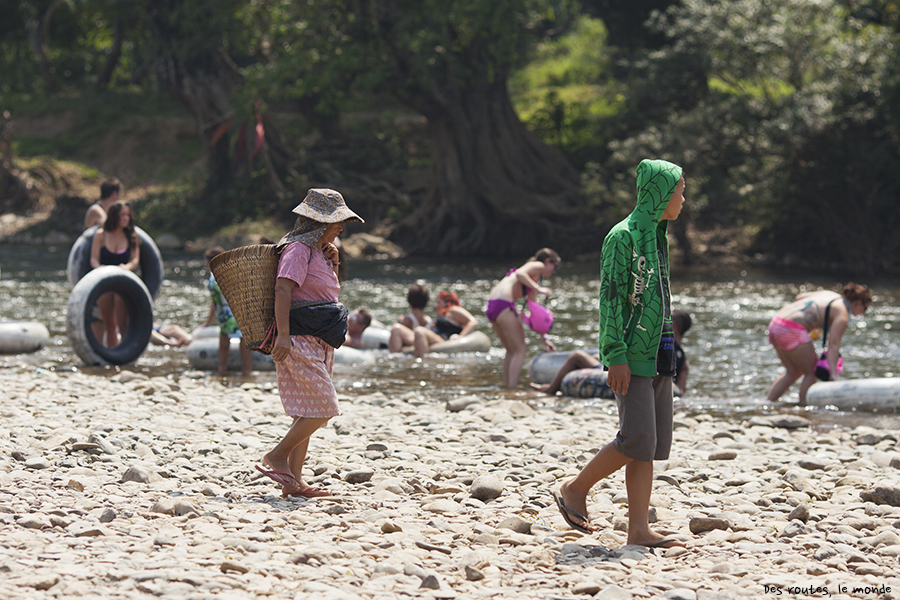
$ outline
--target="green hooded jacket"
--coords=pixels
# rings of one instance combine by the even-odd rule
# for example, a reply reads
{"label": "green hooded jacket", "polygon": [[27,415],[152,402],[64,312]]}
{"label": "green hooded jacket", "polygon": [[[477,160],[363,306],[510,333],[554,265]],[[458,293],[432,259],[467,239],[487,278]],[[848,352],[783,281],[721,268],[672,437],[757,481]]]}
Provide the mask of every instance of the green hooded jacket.
{"label": "green hooded jacket", "polygon": [[606,237],[602,246],[599,321],[599,349],[603,365],[612,366],[627,363],[633,375],[653,377],[657,375],[656,359],[663,326],[665,303],[670,296],[669,289],[663,289],[660,264],[660,247],[666,273],[668,268],[667,220],[660,220],[682,175],[682,169],[677,165],[661,160],[644,159],[637,168],[637,203],[633,213],[613,227]]}

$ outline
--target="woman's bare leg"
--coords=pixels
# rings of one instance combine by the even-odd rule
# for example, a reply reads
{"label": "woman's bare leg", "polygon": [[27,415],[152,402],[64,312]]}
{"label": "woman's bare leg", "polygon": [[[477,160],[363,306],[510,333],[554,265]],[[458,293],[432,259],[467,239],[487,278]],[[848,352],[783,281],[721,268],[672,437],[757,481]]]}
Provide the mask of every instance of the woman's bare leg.
{"label": "woman's bare leg", "polygon": [[777,353],[786,370],[772,385],[767,397],[768,401],[777,401],[797,379],[803,376],[804,380],[801,386],[801,404],[805,406],[806,392],[815,380],[814,372],[816,356],[812,342],[807,342],[790,351],[776,348]]}
{"label": "woman's bare leg", "polygon": [[276,445],[274,449],[265,455],[263,461],[275,470],[290,472],[294,474],[295,479],[301,474],[309,439],[313,433],[326,424],[330,418],[296,418],[282,440]]}
{"label": "woman's bare leg", "polygon": [[124,299],[118,294],[113,294],[113,299],[115,319],[116,326],[119,340],[125,336],[129,325],[129,315],[127,306]]}
{"label": "woman's bare leg", "polygon": [[388,345],[389,352],[400,352],[404,346],[409,346],[414,344],[414,332],[409,328],[399,323],[392,326]]}
{"label": "woman's bare leg", "polygon": [[220,333],[219,337],[218,368],[218,373],[221,375],[227,375],[227,368],[228,356],[230,349],[230,337],[226,334]]}
{"label": "woman's bare leg", "polygon": [[100,310],[106,340],[102,340],[106,347],[113,347],[119,344],[117,329],[118,330],[115,313],[115,301],[113,292],[108,292],[100,296],[96,302]]}
{"label": "woman's bare leg", "polygon": [[514,311],[507,309],[502,312],[493,324],[495,331],[506,349],[506,355],[503,362],[504,383],[507,388],[517,388],[527,352],[525,341],[525,335],[521,320]]}
{"label": "woman's bare leg", "polygon": [[307,438],[295,447],[291,452],[288,459],[290,467],[290,471],[293,475],[295,480],[301,485],[300,490],[305,489],[306,485],[302,479],[302,471],[307,454],[310,438]]}
{"label": "woman's bare leg", "polygon": [[445,341],[442,337],[429,329],[420,326],[415,328],[414,333],[414,353],[416,357],[421,358],[425,356],[428,352],[431,344],[439,343]]}
{"label": "woman's bare leg", "polygon": [[553,395],[560,390],[561,384],[566,375],[572,371],[585,368],[593,368],[600,365],[600,361],[592,355],[580,350],[576,350],[570,355],[558,370],[549,384],[530,384],[533,389],[543,392],[549,395]]}

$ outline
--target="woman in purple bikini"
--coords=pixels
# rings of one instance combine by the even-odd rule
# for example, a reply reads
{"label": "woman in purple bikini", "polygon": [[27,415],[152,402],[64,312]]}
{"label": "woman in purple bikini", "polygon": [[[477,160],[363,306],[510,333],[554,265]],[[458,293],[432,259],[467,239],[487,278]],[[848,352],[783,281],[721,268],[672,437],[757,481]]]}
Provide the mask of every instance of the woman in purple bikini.
{"label": "woman in purple bikini", "polygon": [[[527,352],[523,324],[516,310],[515,302],[524,295],[530,300],[535,300],[538,293],[548,297],[552,294],[549,289],[540,285],[541,278],[553,275],[558,269],[561,259],[557,252],[548,248],[542,248],[519,269],[512,269],[495,285],[490,294],[485,313],[495,332],[506,350],[506,354],[503,360],[503,369],[504,385],[508,388],[517,388]],[[547,351],[552,351],[556,348],[544,335],[543,338]]]}

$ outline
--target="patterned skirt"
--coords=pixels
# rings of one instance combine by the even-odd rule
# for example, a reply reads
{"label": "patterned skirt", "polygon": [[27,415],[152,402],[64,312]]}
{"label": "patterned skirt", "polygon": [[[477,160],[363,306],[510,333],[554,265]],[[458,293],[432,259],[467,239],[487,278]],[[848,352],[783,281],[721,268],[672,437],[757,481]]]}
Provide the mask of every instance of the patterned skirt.
{"label": "patterned skirt", "polygon": [[334,349],[319,338],[307,335],[291,336],[292,346],[289,356],[283,361],[276,363],[277,382],[280,396],[286,415],[297,418],[315,418],[334,417],[340,414],[336,392],[332,380],[332,374],[334,362]]}

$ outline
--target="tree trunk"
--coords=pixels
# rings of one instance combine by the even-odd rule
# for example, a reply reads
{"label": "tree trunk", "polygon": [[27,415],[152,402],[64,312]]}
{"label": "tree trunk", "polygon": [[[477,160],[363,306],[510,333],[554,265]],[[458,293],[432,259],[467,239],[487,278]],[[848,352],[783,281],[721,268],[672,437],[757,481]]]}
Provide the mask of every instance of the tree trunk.
{"label": "tree trunk", "polygon": [[398,224],[390,237],[412,252],[431,255],[502,256],[526,256],[543,246],[555,247],[558,251],[571,253],[593,245],[590,223],[584,223],[584,204],[579,195],[579,175],[560,152],[542,143],[524,127],[511,105],[504,77],[493,82],[454,91],[452,100],[438,103],[435,98],[420,98],[416,103],[428,120],[432,145],[432,178],[428,200]]}
{"label": "tree trunk", "polygon": [[230,103],[231,94],[242,78],[221,50],[213,50],[201,61],[184,62],[173,53],[159,57],[156,66],[157,78],[162,88],[169,91],[195,118],[199,133],[207,149],[210,173],[210,185],[215,188],[225,187],[230,183],[232,174],[231,162],[229,156],[230,137],[229,126],[236,113]]}
{"label": "tree trunk", "polygon": [[123,27],[121,19],[116,18],[114,25],[114,37],[113,42],[103,68],[96,82],[96,89],[99,91],[107,88],[120,58],[123,40]]}
{"label": "tree trunk", "polygon": [[[222,36],[214,32],[205,33],[198,38],[194,26],[178,21],[176,16],[187,0],[168,0],[148,4],[146,9],[154,47],[156,76],[162,90],[167,91],[194,116],[202,140],[207,150],[208,178],[204,197],[217,199],[205,215],[214,226],[246,213],[247,206],[253,205],[253,210],[267,210],[263,204],[290,194],[283,182],[288,175],[297,176],[292,170],[295,155],[277,122],[258,105],[254,118],[241,122],[231,102],[234,92],[243,84],[243,76],[218,39]],[[260,169],[266,169],[269,182],[262,188],[255,184],[253,198],[235,191],[235,181],[253,178]],[[257,128],[260,123],[263,133],[261,147],[253,154],[258,139]],[[243,130],[243,147],[238,161],[237,141]],[[172,27],[173,18],[179,27]]]}
{"label": "tree trunk", "polygon": [[50,93],[56,90],[56,80],[48,42],[50,26],[54,13],[63,4],[63,0],[54,0],[40,16],[36,15],[26,21],[26,25],[35,59],[38,65],[45,92]]}
{"label": "tree trunk", "polygon": [[690,222],[690,214],[687,210],[683,210],[679,218],[670,222],[669,231],[675,238],[681,251],[680,262],[681,266],[690,266],[694,264],[695,260],[692,243],[688,234],[688,226]]}
{"label": "tree trunk", "polygon": [[31,211],[37,204],[40,198],[40,194],[28,177],[17,168],[14,159],[12,143],[10,113],[4,110],[0,115],[0,214],[20,214]]}

